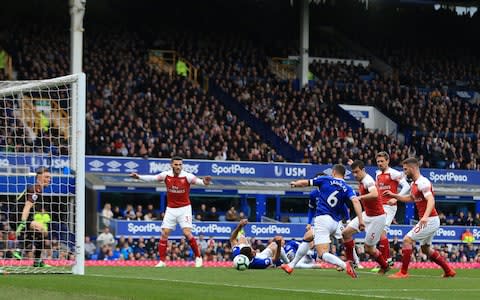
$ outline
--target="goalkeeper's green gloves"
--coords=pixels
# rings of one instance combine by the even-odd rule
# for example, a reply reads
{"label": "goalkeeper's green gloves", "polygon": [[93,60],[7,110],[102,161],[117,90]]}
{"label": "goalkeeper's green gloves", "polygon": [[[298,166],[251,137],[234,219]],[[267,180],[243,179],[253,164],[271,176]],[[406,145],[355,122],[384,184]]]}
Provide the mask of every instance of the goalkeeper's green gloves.
{"label": "goalkeeper's green gloves", "polygon": [[18,226],[16,230],[16,236],[19,236],[21,233],[26,227],[26,221],[21,221],[21,222]]}

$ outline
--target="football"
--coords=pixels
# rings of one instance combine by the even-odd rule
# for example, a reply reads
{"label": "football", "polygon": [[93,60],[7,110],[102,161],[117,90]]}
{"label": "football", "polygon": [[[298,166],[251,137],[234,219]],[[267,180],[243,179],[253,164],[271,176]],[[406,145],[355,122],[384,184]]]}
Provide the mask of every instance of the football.
{"label": "football", "polygon": [[233,260],[233,267],[238,270],[241,271],[248,269],[250,261],[249,261],[248,257],[242,254],[238,254]]}

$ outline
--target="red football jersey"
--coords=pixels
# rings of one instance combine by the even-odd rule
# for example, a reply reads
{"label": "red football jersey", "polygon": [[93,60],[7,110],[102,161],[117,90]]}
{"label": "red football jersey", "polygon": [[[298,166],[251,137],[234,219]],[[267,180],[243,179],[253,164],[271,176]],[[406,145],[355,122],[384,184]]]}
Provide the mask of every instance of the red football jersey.
{"label": "red football jersey", "polygon": [[[433,188],[431,183],[428,179],[421,175],[416,181],[412,183],[411,188],[411,194],[414,199],[418,212],[419,218],[422,218],[424,216],[427,205],[427,201],[425,197],[431,194],[433,197],[434,195]],[[436,209],[434,207],[429,217],[438,216]]]}
{"label": "red football jersey", "polygon": [[[382,203],[377,196],[377,199],[361,200],[363,206],[365,210],[365,214],[368,216],[376,216],[381,215],[385,213],[383,207]],[[359,189],[360,195],[365,195],[369,193],[373,188],[376,188],[375,182],[371,176],[367,174],[362,180],[359,185]]]}
{"label": "red football jersey", "polygon": [[173,171],[172,170],[161,173],[157,175],[158,181],[164,181],[167,189],[167,206],[171,208],[176,208],[186,206],[191,204],[189,197],[190,187],[191,184],[196,184],[199,179],[193,174],[183,171],[178,176],[174,176]]}
{"label": "red football jersey", "polygon": [[389,190],[395,194],[399,193],[398,192],[398,187],[400,182],[404,177],[403,173],[391,168],[389,168],[383,172],[379,170],[376,171],[376,185],[378,190],[379,198],[382,204],[386,205],[391,198],[383,196],[383,192]]}

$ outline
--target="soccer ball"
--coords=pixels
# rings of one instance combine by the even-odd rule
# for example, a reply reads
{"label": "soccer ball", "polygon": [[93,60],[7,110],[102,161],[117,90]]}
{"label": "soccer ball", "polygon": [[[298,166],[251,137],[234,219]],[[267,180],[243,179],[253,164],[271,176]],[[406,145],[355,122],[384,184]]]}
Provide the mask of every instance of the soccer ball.
{"label": "soccer ball", "polygon": [[248,269],[250,261],[249,261],[248,257],[242,254],[238,254],[233,260],[233,267],[238,270],[241,271]]}

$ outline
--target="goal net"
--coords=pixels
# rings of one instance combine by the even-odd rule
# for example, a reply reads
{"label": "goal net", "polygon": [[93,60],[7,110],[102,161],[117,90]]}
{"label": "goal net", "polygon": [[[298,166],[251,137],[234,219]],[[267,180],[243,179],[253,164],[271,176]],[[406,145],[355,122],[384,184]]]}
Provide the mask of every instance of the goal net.
{"label": "goal net", "polygon": [[0,273],[65,273],[84,274],[84,216],[85,190],[84,167],[85,131],[85,74],[76,74],[47,80],[0,82]]}

